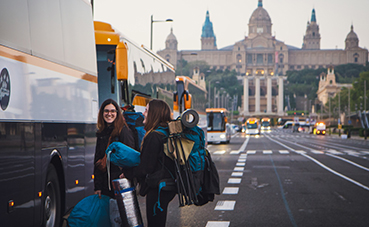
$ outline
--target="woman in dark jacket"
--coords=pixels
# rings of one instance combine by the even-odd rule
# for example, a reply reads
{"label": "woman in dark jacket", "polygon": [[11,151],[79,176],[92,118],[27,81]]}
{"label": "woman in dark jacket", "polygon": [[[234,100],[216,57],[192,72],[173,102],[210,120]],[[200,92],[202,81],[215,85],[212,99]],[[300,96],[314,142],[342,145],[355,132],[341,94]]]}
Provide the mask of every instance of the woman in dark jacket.
{"label": "woman in dark jacket", "polygon": [[[106,156],[105,151],[109,145],[113,142],[118,141],[123,143],[133,148],[134,146],[134,140],[133,135],[131,131],[128,127],[123,117],[121,110],[118,105],[113,99],[108,99],[103,102],[99,111],[97,126],[98,127],[96,148],[94,162],[95,163],[94,170],[94,186],[95,194],[101,195],[101,194],[109,196],[112,198],[115,198],[113,188],[109,189],[108,184],[108,176],[106,164]],[[110,181],[119,178],[119,176],[122,172],[121,168],[110,162]]]}
{"label": "woman in dark jacket", "polygon": [[[169,202],[175,197],[176,192],[170,191],[159,190],[159,185],[149,187],[144,180],[147,177],[163,169],[163,163],[165,171],[162,179],[171,178],[175,172],[175,165],[173,161],[164,154],[164,144],[167,140],[165,135],[155,130],[160,126],[166,128],[171,120],[171,112],[168,104],[161,100],[157,100],[153,99],[147,104],[145,112],[142,114],[146,117],[144,121],[146,133],[142,143],[141,156],[141,161],[139,166],[124,170],[124,176],[129,179],[138,178],[141,185],[140,195],[146,195],[146,214],[149,227],[155,226],[156,227],[165,226],[166,222],[167,210]],[[148,189],[143,192],[144,187]]]}

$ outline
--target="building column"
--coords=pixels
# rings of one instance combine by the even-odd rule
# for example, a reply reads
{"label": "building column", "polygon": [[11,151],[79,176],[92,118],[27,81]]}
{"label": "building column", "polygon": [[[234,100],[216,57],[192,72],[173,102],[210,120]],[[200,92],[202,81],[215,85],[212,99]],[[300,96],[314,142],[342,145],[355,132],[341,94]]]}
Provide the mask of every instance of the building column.
{"label": "building column", "polygon": [[271,77],[269,76],[267,76],[267,113],[272,113],[272,84]]}
{"label": "building column", "polygon": [[243,110],[244,114],[245,115],[249,115],[249,83],[248,78],[246,75],[243,79],[243,92],[244,96],[243,100],[244,112]]}
{"label": "building column", "polygon": [[259,76],[255,76],[255,112],[256,114],[260,113],[260,78]]}
{"label": "building column", "polygon": [[283,105],[284,95],[283,91],[284,89],[283,80],[283,76],[279,76],[278,79],[279,90],[278,91],[278,114],[281,115],[283,114]]}

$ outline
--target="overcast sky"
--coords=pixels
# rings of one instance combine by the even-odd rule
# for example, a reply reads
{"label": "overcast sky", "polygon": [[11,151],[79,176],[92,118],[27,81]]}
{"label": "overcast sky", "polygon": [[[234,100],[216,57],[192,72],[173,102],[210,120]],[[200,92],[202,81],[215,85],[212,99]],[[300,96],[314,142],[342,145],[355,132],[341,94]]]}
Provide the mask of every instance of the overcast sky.
{"label": "overcast sky", "polygon": [[[206,15],[208,9],[216,38],[218,49],[231,45],[248,35],[248,25],[251,15],[258,5],[258,0],[152,0],[94,0],[94,19],[112,24],[114,28],[118,30],[136,43],[150,47],[150,30],[151,14],[155,20],[173,19],[173,22],[153,23],[153,48],[155,52],[165,48],[165,41],[172,27],[178,42],[178,50],[201,50],[201,34]],[[263,6],[267,11],[272,21],[272,35],[286,44],[301,48],[308,20],[310,20],[312,9],[315,8],[317,21],[319,25],[321,37],[321,49],[344,49],[344,42],[352,23],[359,40],[359,46],[369,48],[369,0],[263,0]]]}

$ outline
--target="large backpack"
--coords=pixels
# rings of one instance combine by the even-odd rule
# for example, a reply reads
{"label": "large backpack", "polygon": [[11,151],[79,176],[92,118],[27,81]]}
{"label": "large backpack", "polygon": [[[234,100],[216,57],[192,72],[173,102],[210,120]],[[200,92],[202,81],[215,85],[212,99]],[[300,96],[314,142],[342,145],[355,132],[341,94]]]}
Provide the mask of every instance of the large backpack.
{"label": "large backpack", "polygon": [[[181,139],[181,143],[185,143],[185,140],[189,140],[193,142],[193,145],[191,151],[183,151],[185,152],[184,156],[188,157],[186,163],[176,162],[177,173],[181,173],[176,175],[177,189],[180,199],[180,206],[194,204],[200,206],[214,200],[214,194],[220,194],[219,178],[217,170],[211,158],[210,154],[205,147],[205,136],[203,130],[197,126],[190,128],[185,128],[180,135],[169,135],[169,131],[158,128],[157,131],[159,131],[166,135],[169,139],[168,140],[172,145],[177,142],[177,149],[181,152],[181,144],[177,141]],[[183,146],[185,150],[192,146]],[[175,152],[175,151],[168,151],[167,154]],[[169,147],[174,147],[172,146],[164,146],[169,150]]]}

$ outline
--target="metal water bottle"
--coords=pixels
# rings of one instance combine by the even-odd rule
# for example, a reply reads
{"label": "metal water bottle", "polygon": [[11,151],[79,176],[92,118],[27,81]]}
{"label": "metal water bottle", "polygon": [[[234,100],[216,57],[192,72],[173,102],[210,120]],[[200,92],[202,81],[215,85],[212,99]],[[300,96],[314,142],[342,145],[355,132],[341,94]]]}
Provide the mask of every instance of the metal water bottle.
{"label": "metal water bottle", "polygon": [[135,188],[128,179],[124,178],[111,181],[114,189],[117,202],[122,222],[122,226],[139,227],[143,227],[142,217],[141,214],[138,202]]}

